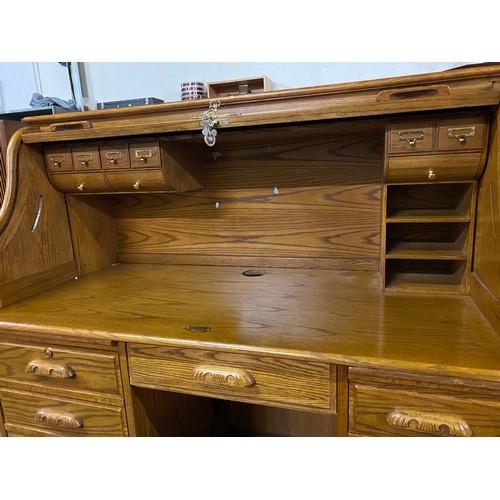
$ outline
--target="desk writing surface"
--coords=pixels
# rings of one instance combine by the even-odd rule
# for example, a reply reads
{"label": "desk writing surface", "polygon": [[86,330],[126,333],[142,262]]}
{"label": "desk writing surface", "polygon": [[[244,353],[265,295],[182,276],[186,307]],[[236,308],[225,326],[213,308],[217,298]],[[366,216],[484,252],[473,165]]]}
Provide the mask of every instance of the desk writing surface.
{"label": "desk writing surface", "polygon": [[[497,380],[500,367],[500,338],[483,318],[469,297],[380,293],[380,276],[372,271],[358,272],[271,268],[262,276],[246,277],[241,274],[247,268],[212,266],[178,266],[138,264],[120,264],[78,280],[71,281],[0,311],[0,330],[65,335],[72,337],[101,338],[132,342],[276,355],[354,365],[359,363],[453,375],[480,374],[486,379]],[[211,327],[209,332],[187,331],[189,325]]]}

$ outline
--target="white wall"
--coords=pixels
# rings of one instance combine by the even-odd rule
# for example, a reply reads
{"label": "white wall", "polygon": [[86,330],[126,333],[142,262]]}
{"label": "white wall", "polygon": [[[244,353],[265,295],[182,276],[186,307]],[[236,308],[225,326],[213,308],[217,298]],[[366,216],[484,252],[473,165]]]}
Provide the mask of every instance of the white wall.
{"label": "white wall", "polygon": [[[280,89],[328,84],[438,71],[458,66],[466,63],[439,63],[411,62],[407,63],[373,62],[362,63],[332,62],[198,62],[79,62],[84,96],[95,98],[98,102],[147,97],[157,97],[167,102],[180,100],[180,83],[186,81],[213,82],[261,76],[267,76],[272,80],[274,89]],[[56,62],[0,62],[0,100],[3,104],[3,110],[28,109],[33,92],[38,92],[47,97],[58,97],[64,100],[71,99],[71,94],[67,69]]]}
{"label": "white wall", "polygon": [[56,62],[0,62],[0,110],[13,110],[30,108],[29,104],[32,98],[33,93],[37,92],[41,94],[45,97],[58,97],[66,101],[71,98],[71,91],[67,69]]}
{"label": "white wall", "polygon": [[280,89],[328,84],[438,71],[462,65],[467,63],[426,63],[422,62],[408,63],[370,62],[366,63],[302,62],[267,62],[263,63],[253,62],[240,63],[236,62],[162,62],[84,62],[81,66],[87,89],[87,96],[94,98],[99,102],[146,97],[154,97],[162,99],[167,102],[180,100],[180,83],[188,81],[215,82],[261,76],[267,76],[273,81],[273,89]]}

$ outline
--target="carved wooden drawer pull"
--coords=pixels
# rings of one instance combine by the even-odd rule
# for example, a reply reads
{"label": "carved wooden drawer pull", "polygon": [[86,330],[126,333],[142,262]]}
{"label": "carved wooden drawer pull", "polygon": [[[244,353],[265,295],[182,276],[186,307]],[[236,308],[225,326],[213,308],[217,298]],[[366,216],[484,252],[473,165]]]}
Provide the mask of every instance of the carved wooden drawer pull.
{"label": "carved wooden drawer pull", "polygon": [[48,359],[41,359],[39,360],[33,360],[28,363],[26,367],[26,372],[32,374],[50,377],[67,379],[74,378],[76,375],[74,371],[67,365],[55,364],[52,360]]}
{"label": "carved wooden drawer pull", "polygon": [[416,411],[401,411],[398,410],[390,412],[387,416],[387,420],[390,425],[399,428],[409,429],[413,431],[438,435],[445,435],[463,437],[468,437],[472,436],[472,431],[467,423],[463,420],[457,417],[432,413],[427,413]]}
{"label": "carved wooden drawer pull", "polygon": [[36,422],[54,427],[58,427],[66,429],[75,429],[82,428],[83,424],[82,420],[75,417],[69,414],[62,412],[55,412],[50,410],[42,409],[36,413],[35,418]]}
{"label": "carved wooden drawer pull", "polygon": [[198,382],[235,387],[250,387],[256,384],[252,375],[245,370],[237,368],[227,367],[221,367],[209,365],[201,365],[193,369],[193,377]]}
{"label": "carved wooden drawer pull", "polygon": [[70,130],[89,129],[93,127],[92,122],[88,121],[77,121],[73,122],[67,122],[51,124],[48,129],[51,132]]}

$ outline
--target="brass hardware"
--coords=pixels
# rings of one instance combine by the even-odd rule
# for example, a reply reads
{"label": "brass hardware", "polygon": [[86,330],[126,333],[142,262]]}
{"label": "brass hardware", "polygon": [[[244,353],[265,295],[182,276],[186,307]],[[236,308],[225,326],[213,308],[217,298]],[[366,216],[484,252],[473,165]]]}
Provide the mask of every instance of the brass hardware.
{"label": "brass hardware", "polygon": [[47,347],[46,349],[45,347],[44,353],[47,358],[52,358],[54,353],[53,354],[53,349],[51,347]]}
{"label": "brass hardware", "polygon": [[210,327],[202,326],[196,326],[190,325],[185,328],[186,330],[194,332],[207,332],[211,331],[211,329]]}
{"label": "brass hardware", "polygon": [[475,125],[470,127],[452,128],[448,128],[448,138],[455,138],[462,144],[466,143],[466,137],[474,137],[476,133],[476,129]]}
{"label": "brass hardware", "polygon": [[205,144],[212,148],[215,144],[216,140],[217,131],[214,127],[218,125],[221,126],[225,126],[229,125],[229,120],[226,118],[218,117],[216,116],[217,110],[220,105],[220,100],[214,100],[209,102],[209,109],[203,113],[200,123]]}
{"label": "brass hardware", "polygon": [[133,188],[137,190],[141,189],[140,188],[140,181],[138,180],[133,184]]}
{"label": "brass hardware", "polygon": [[429,180],[433,180],[436,178],[436,174],[435,173],[431,168],[428,173],[428,178]]}
{"label": "brass hardware", "polygon": [[92,161],[93,159],[93,154],[91,153],[87,153],[89,154],[81,154],[76,156],[76,159],[81,162],[82,165],[87,165],[89,161]]}
{"label": "brass hardware", "polygon": [[122,158],[122,155],[121,151],[115,151],[113,152],[107,152],[105,156],[111,163],[116,164],[118,160]]}
{"label": "brass hardware", "polygon": [[63,155],[62,155],[59,157],[52,156],[50,157],[50,161],[52,161],[55,166],[60,167],[61,165],[65,160],[65,156]]}
{"label": "brass hardware", "polygon": [[148,149],[150,150],[136,150],[135,152],[135,156],[137,159],[138,157],[141,162],[146,162],[149,157],[150,159],[153,155],[152,150]]}
{"label": "brass hardware", "polygon": [[409,145],[413,146],[415,145],[417,140],[424,140],[424,131],[422,130],[414,130],[410,131],[400,131],[399,134],[399,140],[408,142]]}
{"label": "brass hardware", "polygon": [[84,190],[84,186],[85,186],[84,182],[82,182],[77,186],[77,190],[81,192]]}

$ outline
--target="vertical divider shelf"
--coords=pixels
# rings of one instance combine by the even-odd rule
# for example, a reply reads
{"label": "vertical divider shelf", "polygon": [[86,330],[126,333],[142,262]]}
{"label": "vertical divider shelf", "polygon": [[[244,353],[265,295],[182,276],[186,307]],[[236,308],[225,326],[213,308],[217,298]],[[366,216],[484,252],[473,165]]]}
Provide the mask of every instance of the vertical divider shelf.
{"label": "vertical divider shelf", "polygon": [[476,194],[476,181],[465,182],[426,184],[387,184],[384,189],[384,238],[382,251],[383,287],[386,291],[405,291],[410,292],[463,294],[468,292],[470,276],[475,198]]}

